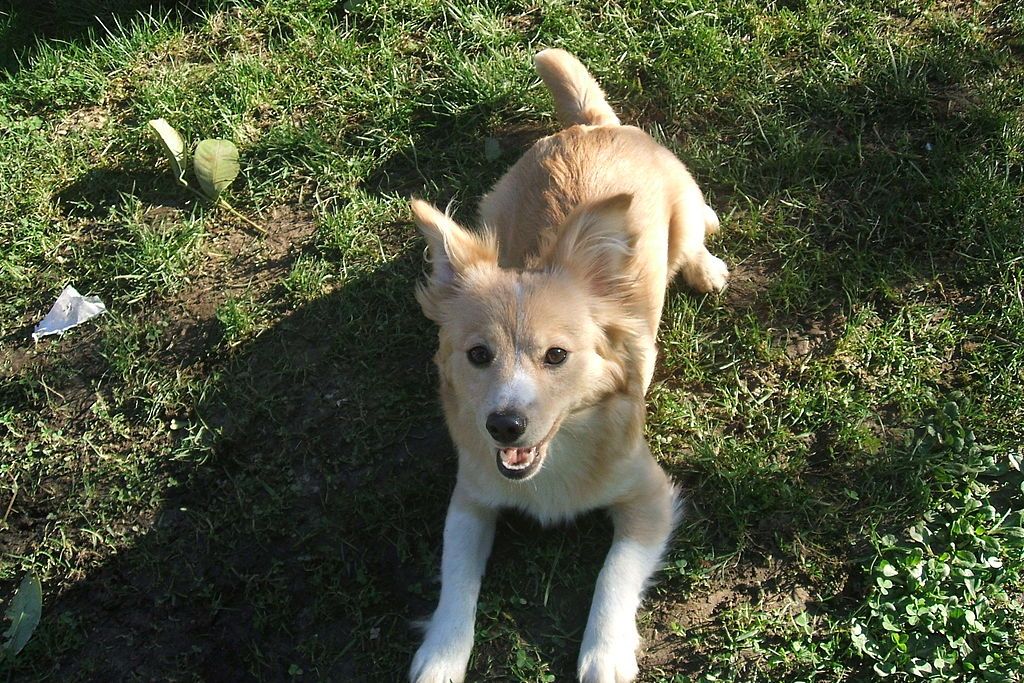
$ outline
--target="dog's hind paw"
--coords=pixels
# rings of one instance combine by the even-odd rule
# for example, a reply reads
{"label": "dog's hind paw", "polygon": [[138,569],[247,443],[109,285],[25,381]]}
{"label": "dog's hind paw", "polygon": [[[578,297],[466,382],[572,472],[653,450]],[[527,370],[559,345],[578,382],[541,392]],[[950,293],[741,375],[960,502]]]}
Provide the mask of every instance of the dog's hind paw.
{"label": "dog's hind paw", "polygon": [[690,287],[700,293],[710,293],[723,291],[728,283],[729,273],[728,268],[724,262],[705,250],[683,266],[683,275]]}

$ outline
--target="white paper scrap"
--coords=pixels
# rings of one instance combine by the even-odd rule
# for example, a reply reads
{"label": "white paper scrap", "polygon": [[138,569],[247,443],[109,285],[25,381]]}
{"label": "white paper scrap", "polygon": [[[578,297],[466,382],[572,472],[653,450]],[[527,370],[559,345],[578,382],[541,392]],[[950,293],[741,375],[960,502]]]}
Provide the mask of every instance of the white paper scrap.
{"label": "white paper scrap", "polygon": [[63,332],[89,320],[105,312],[106,308],[102,301],[96,296],[82,297],[73,286],[68,285],[61,293],[44,319],[37,324],[32,334],[33,340],[37,341],[44,336]]}

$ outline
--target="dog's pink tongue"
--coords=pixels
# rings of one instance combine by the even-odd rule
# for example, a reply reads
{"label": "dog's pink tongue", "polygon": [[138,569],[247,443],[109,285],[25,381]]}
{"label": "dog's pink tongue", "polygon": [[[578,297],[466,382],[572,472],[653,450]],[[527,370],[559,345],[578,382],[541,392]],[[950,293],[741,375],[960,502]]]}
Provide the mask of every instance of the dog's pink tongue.
{"label": "dog's pink tongue", "polygon": [[528,463],[533,449],[515,448],[508,448],[506,449],[501,449],[501,456],[503,461],[507,466],[514,467]]}

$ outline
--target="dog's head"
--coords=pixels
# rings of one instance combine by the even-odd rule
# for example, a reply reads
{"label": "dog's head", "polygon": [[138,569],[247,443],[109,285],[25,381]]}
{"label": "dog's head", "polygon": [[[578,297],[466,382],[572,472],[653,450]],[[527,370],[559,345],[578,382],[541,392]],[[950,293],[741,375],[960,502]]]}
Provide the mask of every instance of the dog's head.
{"label": "dog's head", "polygon": [[414,200],[412,206],[417,223],[427,239],[432,271],[427,281],[418,287],[417,297],[425,314],[440,326],[437,360],[447,416],[457,435],[466,434],[509,480],[527,480],[539,470],[564,419],[615,392],[640,391],[630,342],[640,324],[630,313],[628,269],[634,238],[627,219],[631,195],[619,195],[577,208],[540,246],[539,252],[524,270],[499,268],[499,246],[493,233],[468,231],[425,202]]}

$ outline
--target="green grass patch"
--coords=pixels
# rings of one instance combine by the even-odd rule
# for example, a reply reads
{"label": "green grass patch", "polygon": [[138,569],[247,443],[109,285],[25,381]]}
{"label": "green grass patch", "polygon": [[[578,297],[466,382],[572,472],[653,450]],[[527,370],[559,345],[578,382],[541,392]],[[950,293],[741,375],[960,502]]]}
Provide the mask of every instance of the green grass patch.
{"label": "green grass patch", "polygon": [[[472,221],[479,197],[534,140],[556,129],[550,104],[529,61],[540,47],[567,47],[590,66],[623,119],[649,131],[688,163],[724,223],[710,247],[733,268],[732,286],[719,298],[670,290],[660,337],[660,362],[649,398],[648,437],[657,456],[687,493],[688,515],[641,616],[643,681],[1019,680],[1022,663],[1021,444],[1024,439],[1024,320],[1021,186],[1024,134],[1020,3],[628,2],[208,1],[179,4],[45,2],[52,12],[17,7],[0,17],[0,600],[6,605],[28,573],[42,580],[42,619],[23,651],[0,664],[5,680],[237,679],[396,680],[404,675],[419,637],[409,622],[428,615],[436,599],[443,514],[454,477],[454,460],[434,395],[434,332],[411,296],[425,265],[405,200],[417,193]],[[482,593],[470,676],[475,680],[569,681],[611,525],[598,515],[552,531],[512,515],[502,526]],[[232,206],[268,229],[266,237],[178,188],[145,122],[161,116],[196,140],[228,138],[240,148],[242,172],[227,192]],[[62,337],[31,344],[30,330],[67,283],[104,299],[110,313]]]}

